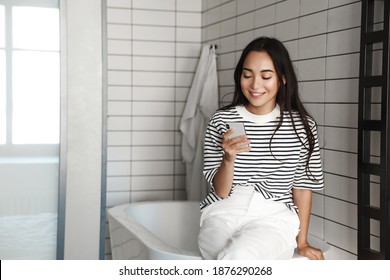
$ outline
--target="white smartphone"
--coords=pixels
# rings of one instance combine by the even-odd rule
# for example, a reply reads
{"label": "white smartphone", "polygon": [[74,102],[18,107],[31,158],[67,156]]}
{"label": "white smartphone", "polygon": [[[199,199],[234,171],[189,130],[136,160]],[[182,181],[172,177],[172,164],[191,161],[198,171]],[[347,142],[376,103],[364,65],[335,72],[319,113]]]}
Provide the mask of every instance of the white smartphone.
{"label": "white smartphone", "polygon": [[244,125],[242,122],[233,122],[231,123],[227,123],[226,125],[227,129],[233,129],[233,133],[229,136],[229,139],[239,136],[244,135],[246,135]]}

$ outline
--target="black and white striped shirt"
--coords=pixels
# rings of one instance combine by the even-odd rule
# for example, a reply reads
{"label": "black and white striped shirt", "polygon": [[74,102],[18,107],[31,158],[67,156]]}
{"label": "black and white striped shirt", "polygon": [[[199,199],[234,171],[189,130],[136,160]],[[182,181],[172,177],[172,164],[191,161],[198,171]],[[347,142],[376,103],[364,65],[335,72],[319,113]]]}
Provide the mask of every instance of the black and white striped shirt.
{"label": "black and white striped shirt", "polygon": [[[254,185],[255,189],[263,195],[266,199],[270,199],[284,203],[292,210],[297,212],[297,207],[293,204],[292,193],[292,188],[300,188],[316,190],[320,190],[324,187],[322,166],[316,126],[315,121],[309,118],[309,123],[315,138],[315,146],[309,161],[309,173],[306,168],[306,162],[308,154],[306,132],[297,112],[293,112],[292,117],[284,111],[283,123],[274,136],[270,144],[270,140],[280,120],[280,110],[278,104],[273,111],[266,115],[255,115],[246,110],[244,106],[238,106],[216,112],[210,120],[206,131],[204,149],[204,175],[211,187],[210,194],[199,204],[202,210],[214,202],[222,199],[214,192],[213,179],[221,163],[224,153],[221,146],[223,134],[227,131],[226,122],[243,122],[247,136],[250,141],[251,150],[237,155],[234,165],[234,171],[233,186],[230,195],[234,192],[235,185]],[[294,118],[295,126],[298,134],[293,130],[292,118]]]}

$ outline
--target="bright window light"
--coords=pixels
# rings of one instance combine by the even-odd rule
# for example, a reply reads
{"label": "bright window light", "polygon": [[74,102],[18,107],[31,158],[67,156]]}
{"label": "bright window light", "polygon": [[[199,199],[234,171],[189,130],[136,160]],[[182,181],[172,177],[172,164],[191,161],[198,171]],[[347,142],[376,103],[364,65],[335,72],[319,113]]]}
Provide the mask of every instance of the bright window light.
{"label": "bright window light", "polygon": [[60,104],[60,59],[58,52],[17,51],[13,51],[13,57],[12,86],[13,90],[12,141],[13,144],[55,144],[59,143]]}
{"label": "bright window light", "polygon": [[40,50],[59,51],[59,10],[50,8],[26,7],[13,7],[13,19],[12,23],[13,29],[13,47],[17,48],[33,50]]}
{"label": "bright window light", "polygon": [[0,49],[0,102],[0,144],[5,144],[6,142],[6,87],[5,60],[5,51]]}
{"label": "bright window light", "polygon": [[4,6],[0,5],[0,48],[4,48],[5,46],[5,15]]}

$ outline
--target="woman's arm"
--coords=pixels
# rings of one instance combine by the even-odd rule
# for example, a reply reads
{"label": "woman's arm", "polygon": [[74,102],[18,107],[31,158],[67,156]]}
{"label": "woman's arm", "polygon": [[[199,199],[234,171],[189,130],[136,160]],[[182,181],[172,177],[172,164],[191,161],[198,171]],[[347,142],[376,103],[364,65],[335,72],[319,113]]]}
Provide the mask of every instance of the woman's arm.
{"label": "woman's arm", "polygon": [[309,245],[307,240],[308,238],[308,233],[310,218],[312,203],[312,190],[308,189],[297,189],[293,188],[293,199],[295,204],[298,208],[299,212],[298,214],[300,222],[300,229],[299,233],[297,237],[297,241],[298,253],[310,259],[319,260],[324,259],[322,251]]}
{"label": "woman's arm", "polygon": [[[234,162],[238,153],[242,152],[246,152],[250,150],[249,143],[245,135],[229,139],[229,137],[233,132],[232,128],[224,134],[222,144],[224,155],[220,166],[214,177],[213,182],[214,188],[217,195],[222,198],[226,198],[230,193],[232,187],[234,174]],[[242,148],[245,144],[247,147]]]}

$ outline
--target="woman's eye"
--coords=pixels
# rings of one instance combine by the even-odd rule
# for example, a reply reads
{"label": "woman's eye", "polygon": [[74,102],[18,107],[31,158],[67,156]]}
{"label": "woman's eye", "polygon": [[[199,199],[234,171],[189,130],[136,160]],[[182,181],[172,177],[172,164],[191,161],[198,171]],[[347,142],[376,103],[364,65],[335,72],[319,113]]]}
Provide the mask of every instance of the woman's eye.
{"label": "woman's eye", "polygon": [[244,78],[251,78],[253,76],[249,75],[243,75]]}
{"label": "woman's eye", "polygon": [[271,79],[271,77],[262,77],[262,79],[267,80]]}

